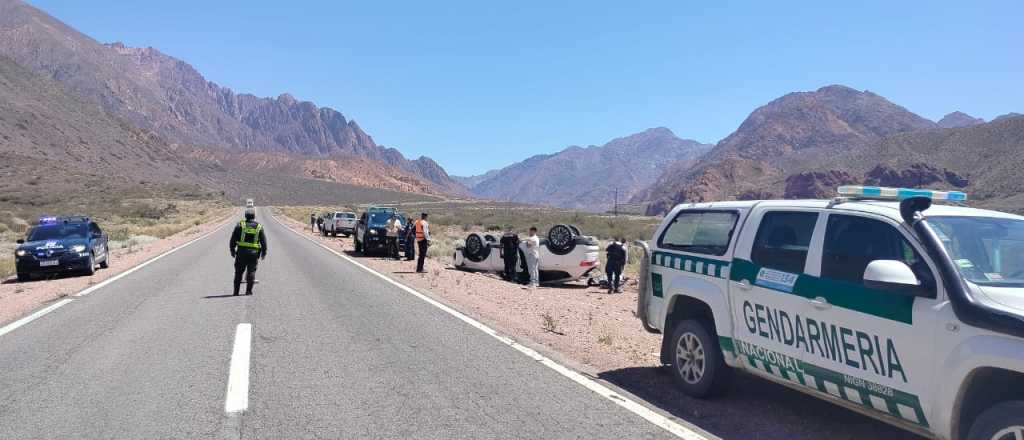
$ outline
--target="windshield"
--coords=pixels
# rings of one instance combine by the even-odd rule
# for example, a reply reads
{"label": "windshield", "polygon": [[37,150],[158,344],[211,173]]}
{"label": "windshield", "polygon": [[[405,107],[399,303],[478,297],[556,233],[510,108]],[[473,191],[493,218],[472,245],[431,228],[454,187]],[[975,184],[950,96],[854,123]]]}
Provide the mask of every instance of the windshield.
{"label": "windshield", "polygon": [[981,217],[928,217],[929,223],[935,230],[959,271],[964,278],[976,284],[988,286],[1011,287],[1024,287],[1024,220]]}
{"label": "windshield", "polygon": [[27,239],[29,241],[38,241],[73,238],[82,239],[87,237],[87,229],[85,224],[81,223],[75,224],[43,225],[34,227],[29,233]]}
{"label": "windshield", "polygon": [[369,223],[376,225],[381,224],[385,224],[389,218],[394,214],[390,212],[369,212]]}

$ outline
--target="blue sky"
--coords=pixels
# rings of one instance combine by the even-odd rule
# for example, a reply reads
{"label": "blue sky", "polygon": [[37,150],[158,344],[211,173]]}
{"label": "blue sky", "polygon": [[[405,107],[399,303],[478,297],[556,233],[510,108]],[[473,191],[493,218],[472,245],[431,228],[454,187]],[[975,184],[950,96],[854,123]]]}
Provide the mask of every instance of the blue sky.
{"label": "blue sky", "polygon": [[336,108],[357,121],[380,144],[397,147],[408,156],[430,155],[454,175],[474,174],[571,145],[598,144],[651,127],[666,126],[682,137],[713,143],[731,133],[754,108],[786,93],[837,83],[870,90],[933,120],[956,109],[987,119],[1011,111],[1024,112],[1024,3],[1020,1],[846,2],[723,2],[473,1],[444,2],[232,1],[119,2],[104,0],[30,0],[33,4],[102,42],[122,41],[131,46],[150,46],[191,63],[210,80],[242,92],[272,97],[287,92],[301,99]]}

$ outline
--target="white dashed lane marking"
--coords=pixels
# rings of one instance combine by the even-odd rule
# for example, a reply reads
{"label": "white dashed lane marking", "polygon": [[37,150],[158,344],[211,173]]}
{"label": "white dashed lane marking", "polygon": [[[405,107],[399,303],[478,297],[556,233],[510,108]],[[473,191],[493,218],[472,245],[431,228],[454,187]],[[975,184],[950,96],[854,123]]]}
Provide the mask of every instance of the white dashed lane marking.
{"label": "white dashed lane marking", "polygon": [[252,325],[248,323],[242,323],[237,326],[233,349],[230,364],[228,383],[225,402],[225,412],[234,413],[245,411],[248,407],[248,403],[251,345]]}

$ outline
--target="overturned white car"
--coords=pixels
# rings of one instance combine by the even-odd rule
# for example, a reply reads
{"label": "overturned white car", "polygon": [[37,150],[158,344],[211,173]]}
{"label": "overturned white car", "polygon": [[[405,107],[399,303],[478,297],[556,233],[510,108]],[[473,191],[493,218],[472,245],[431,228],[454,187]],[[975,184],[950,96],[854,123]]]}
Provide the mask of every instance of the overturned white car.
{"label": "overturned white car", "polygon": [[[540,261],[540,283],[545,284],[557,284],[586,279],[596,274],[600,264],[598,256],[599,248],[597,239],[591,236],[582,235],[577,227],[570,225],[556,225],[549,230],[546,238],[541,238]],[[501,256],[500,233],[472,233],[465,239],[465,244],[457,247],[453,256],[453,263],[455,267],[462,270],[500,273],[504,271],[504,261]],[[524,253],[520,245],[516,269],[518,281],[522,282],[528,279]]]}

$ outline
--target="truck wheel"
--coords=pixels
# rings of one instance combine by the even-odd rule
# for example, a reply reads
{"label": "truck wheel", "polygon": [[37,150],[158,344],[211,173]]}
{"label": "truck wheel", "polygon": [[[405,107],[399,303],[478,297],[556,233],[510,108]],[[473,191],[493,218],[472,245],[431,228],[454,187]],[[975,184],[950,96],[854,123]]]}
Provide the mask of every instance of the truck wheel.
{"label": "truck wheel", "polygon": [[1011,401],[998,404],[981,413],[972,426],[966,440],[1015,440],[1024,439],[1024,401]]}
{"label": "truck wheel", "polygon": [[105,269],[109,268],[109,250],[106,256],[105,256],[103,260],[100,264],[100,268]]}
{"label": "truck wheel", "polygon": [[723,356],[717,340],[708,330],[706,324],[698,320],[688,319],[677,324],[672,334],[671,345],[673,352],[672,375],[677,384],[685,394],[693,397],[702,398],[711,397],[723,394],[727,389],[731,381],[732,371],[724,362]]}

